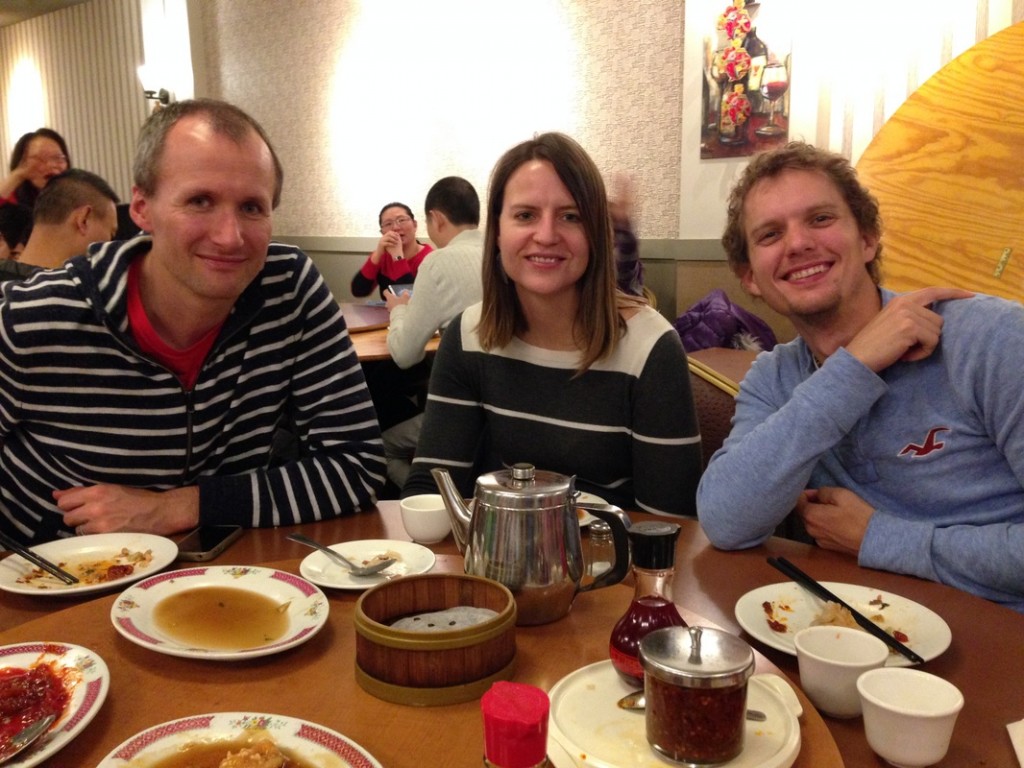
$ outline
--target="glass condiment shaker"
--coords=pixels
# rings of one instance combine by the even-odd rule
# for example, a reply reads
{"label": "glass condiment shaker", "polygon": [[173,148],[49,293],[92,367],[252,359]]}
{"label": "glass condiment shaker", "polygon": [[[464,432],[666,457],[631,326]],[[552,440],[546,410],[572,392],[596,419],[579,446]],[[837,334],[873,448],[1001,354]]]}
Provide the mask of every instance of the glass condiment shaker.
{"label": "glass condiment shaker", "polygon": [[699,627],[682,628],[674,627],[650,632],[640,643],[640,654],[645,676],[645,711],[647,740],[655,751],[674,761],[690,766],[724,763],[737,757],[743,751],[748,678],[753,674],[755,661],[752,649],[739,638],[718,630]]}
{"label": "glass condiment shaker", "polygon": [[596,520],[588,526],[587,572],[589,576],[595,578],[612,568],[615,558],[614,540],[610,525],[602,520]]}
{"label": "glass condiment shaker", "polygon": [[484,726],[484,756],[483,765],[487,768],[550,768],[551,764],[547,757],[548,724],[550,705],[547,693],[538,687],[526,684],[498,680],[491,686],[481,699],[481,709]]}
{"label": "glass condiment shaker", "polygon": [[617,622],[610,636],[609,654],[614,667],[627,682],[638,687],[643,685],[644,675],[639,656],[640,640],[654,630],[665,627],[686,627],[685,623],[672,600],[671,592],[674,573],[674,553],[680,530],[679,524],[660,521],[646,521],[634,524],[629,530],[632,558],[632,571],[635,584],[634,597],[627,611]]}

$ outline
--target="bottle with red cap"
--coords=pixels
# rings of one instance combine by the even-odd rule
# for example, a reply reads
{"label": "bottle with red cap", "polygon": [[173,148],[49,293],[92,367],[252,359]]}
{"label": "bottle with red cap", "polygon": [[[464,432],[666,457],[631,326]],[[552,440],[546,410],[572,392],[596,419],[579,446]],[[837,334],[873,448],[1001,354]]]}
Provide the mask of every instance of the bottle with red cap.
{"label": "bottle with red cap", "polygon": [[656,629],[673,626],[686,627],[685,623],[672,600],[671,591],[674,574],[674,558],[676,542],[680,532],[680,526],[674,523],[658,521],[647,521],[634,524],[629,530],[632,558],[632,569],[635,586],[634,597],[627,611],[615,626],[610,637],[609,652],[614,667],[628,683],[643,688],[644,674],[639,657],[639,646],[642,638]]}
{"label": "bottle with red cap", "polygon": [[532,685],[502,681],[494,683],[481,699],[481,711],[483,716],[485,749],[483,765],[489,768],[550,768],[551,764],[547,757],[548,719],[550,704],[546,692]]}

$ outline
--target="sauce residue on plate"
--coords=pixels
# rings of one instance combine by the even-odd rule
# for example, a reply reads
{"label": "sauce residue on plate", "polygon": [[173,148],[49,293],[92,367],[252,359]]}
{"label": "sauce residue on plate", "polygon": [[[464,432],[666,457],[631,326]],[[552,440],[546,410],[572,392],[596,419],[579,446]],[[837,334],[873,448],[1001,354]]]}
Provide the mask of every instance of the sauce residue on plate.
{"label": "sauce residue on plate", "polygon": [[[71,586],[93,585],[117,580],[133,574],[138,569],[143,569],[149,566],[153,559],[152,549],[137,552],[122,547],[119,552],[99,557],[97,555],[65,558],[58,561],[57,565],[78,578],[80,584]],[[57,587],[64,588],[68,586],[52,575],[34,566],[30,571],[17,579],[17,583],[35,586],[41,589]]]}
{"label": "sauce residue on plate", "polygon": [[170,637],[186,646],[211,650],[245,650],[266,645],[282,637],[289,627],[288,608],[272,598],[250,590],[232,587],[205,586],[184,590],[168,596],[155,605],[153,613],[154,623]]}

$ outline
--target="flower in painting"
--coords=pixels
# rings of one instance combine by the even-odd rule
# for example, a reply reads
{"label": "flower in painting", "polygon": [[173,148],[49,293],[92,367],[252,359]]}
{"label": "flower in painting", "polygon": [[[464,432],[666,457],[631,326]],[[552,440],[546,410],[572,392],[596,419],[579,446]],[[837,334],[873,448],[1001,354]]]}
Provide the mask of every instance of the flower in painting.
{"label": "flower in painting", "polygon": [[726,125],[737,126],[746,122],[749,118],[751,111],[751,104],[745,93],[745,87],[741,84],[735,84],[732,91],[726,94],[722,103],[722,117],[721,124]]}
{"label": "flower in painting", "polygon": [[751,63],[751,58],[748,52],[743,48],[741,39],[734,39],[731,44],[721,51],[722,63],[721,70],[725,72],[732,83],[738,81],[746,76],[750,69]]}
{"label": "flower in painting", "polygon": [[745,0],[735,0],[734,4],[728,6],[718,19],[717,28],[724,31],[730,40],[741,39],[749,33],[752,27],[751,19],[745,7]]}

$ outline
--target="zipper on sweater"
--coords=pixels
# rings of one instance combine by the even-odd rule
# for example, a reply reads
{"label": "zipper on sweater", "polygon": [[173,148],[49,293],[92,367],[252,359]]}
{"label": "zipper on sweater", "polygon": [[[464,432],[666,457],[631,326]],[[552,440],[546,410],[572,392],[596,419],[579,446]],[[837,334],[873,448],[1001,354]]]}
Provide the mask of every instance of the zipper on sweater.
{"label": "zipper on sweater", "polygon": [[184,392],[186,409],[186,448],[185,463],[183,469],[183,481],[187,483],[189,479],[191,460],[193,448],[193,435],[194,405],[193,390],[188,390]]}

